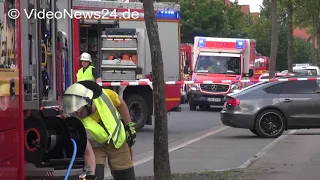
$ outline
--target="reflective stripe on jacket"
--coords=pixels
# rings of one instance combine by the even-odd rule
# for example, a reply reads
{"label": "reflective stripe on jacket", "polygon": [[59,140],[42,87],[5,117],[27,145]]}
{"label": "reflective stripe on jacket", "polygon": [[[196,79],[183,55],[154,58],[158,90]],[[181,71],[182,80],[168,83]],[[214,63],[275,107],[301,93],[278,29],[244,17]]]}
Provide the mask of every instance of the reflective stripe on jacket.
{"label": "reflective stripe on jacket", "polygon": [[80,120],[84,126],[87,132],[89,141],[92,142],[92,146],[100,146],[104,144],[104,143],[108,143],[112,140],[113,143],[116,148],[120,148],[126,140],[126,136],[124,126],[120,119],[120,115],[108,96],[104,91],[100,97],[93,100],[93,102],[96,106],[102,122],[101,125],[98,123],[90,116]]}

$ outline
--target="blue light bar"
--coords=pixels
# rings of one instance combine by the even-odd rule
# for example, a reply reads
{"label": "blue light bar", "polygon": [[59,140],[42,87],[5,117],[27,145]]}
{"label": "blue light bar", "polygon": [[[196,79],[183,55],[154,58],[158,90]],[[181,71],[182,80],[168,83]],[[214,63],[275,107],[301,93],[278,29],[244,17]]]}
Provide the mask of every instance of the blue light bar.
{"label": "blue light bar", "polygon": [[204,48],[206,43],[206,39],[202,38],[204,39],[199,39],[198,43],[198,47],[203,48]]}
{"label": "blue light bar", "polygon": [[245,45],[245,40],[236,40],[236,49],[243,49]]}
{"label": "blue light bar", "polygon": [[162,10],[161,11],[157,11],[156,14],[155,13],[157,19],[180,19],[180,15],[179,11],[173,11],[167,10],[169,11]]}

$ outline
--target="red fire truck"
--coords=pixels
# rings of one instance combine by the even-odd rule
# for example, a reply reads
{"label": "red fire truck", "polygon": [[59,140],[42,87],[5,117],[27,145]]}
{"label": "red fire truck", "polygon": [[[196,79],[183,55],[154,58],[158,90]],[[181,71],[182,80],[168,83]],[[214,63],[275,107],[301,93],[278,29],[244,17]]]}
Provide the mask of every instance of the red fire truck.
{"label": "red fire truck", "polygon": [[[0,144],[1,148],[0,153],[0,178],[5,180],[46,179],[57,176],[78,176],[86,172],[83,157],[86,141],[85,129],[77,119],[70,117],[65,119],[60,113],[61,99],[63,91],[73,82],[75,82],[74,75],[79,68],[79,56],[87,41],[89,35],[96,35],[96,40],[101,44],[95,48],[94,39],[87,43],[89,52],[95,57],[94,65],[100,69],[105,82],[119,81],[119,79],[107,79],[105,74],[115,77],[111,73],[122,73],[121,81],[137,82],[149,76],[151,72],[151,65],[149,48],[143,20],[142,3],[127,3],[92,1],[78,1],[53,0],[43,1],[37,0],[33,1],[25,0],[6,0],[0,2],[0,113]],[[156,13],[158,20],[160,39],[163,46],[164,61],[166,81],[180,79],[180,61],[179,6],[165,3],[155,3]],[[76,20],[64,19],[27,18],[25,11],[29,13],[34,10],[39,11],[45,10],[55,12],[73,8],[80,11],[81,7],[85,7],[90,11],[93,7],[89,5],[95,5],[95,12],[98,6],[121,10],[120,7],[138,12],[140,18],[128,21],[117,19],[113,21],[101,19],[97,20],[81,18]],[[141,92],[152,94],[152,86],[126,86],[115,89],[126,99],[127,103],[133,105],[137,100],[128,103],[129,99],[140,95],[140,104],[147,103],[147,109],[133,108],[132,110],[147,112],[147,114],[143,114],[142,121],[147,123],[153,111],[153,96],[148,96],[150,101],[141,100]],[[175,86],[167,87],[167,105],[169,110],[180,104],[180,85]],[[117,50],[119,54],[128,51],[136,55],[136,59],[131,55],[127,63],[113,63],[107,55],[114,55]],[[102,57],[99,62],[99,57],[89,51],[97,49]],[[98,32],[90,32],[85,39],[85,32],[90,29]],[[18,14],[15,9],[20,11],[20,17],[12,17]],[[168,7],[174,10],[164,11]],[[176,46],[172,42],[176,41]],[[112,49],[112,45],[117,48]],[[126,97],[126,93],[131,95]]]}
{"label": "red fire truck", "polygon": [[[136,82],[149,80],[152,81],[151,68],[151,57],[146,29],[145,28],[143,8],[142,3],[130,3],[103,1],[99,1],[73,0],[72,9],[79,13],[100,15],[101,18],[97,19],[93,17],[85,16],[72,19],[73,39],[73,57],[74,61],[73,66],[75,70],[80,68],[79,63],[77,60],[82,52],[89,52],[94,57],[93,64],[101,70],[102,79],[104,87],[111,88],[123,96],[123,98],[127,103],[133,117],[137,124],[137,129],[141,129],[145,124],[152,125],[153,101],[152,85],[148,86],[119,86],[113,87],[107,86],[112,82]],[[163,56],[165,81],[177,81],[181,80],[180,59],[180,16],[179,14],[180,6],[176,4],[162,3],[154,3],[158,25],[159,34],[162,46],[162,52]],[[180,105],[180,85],[166,85],[166,107],[169,112]],[[113,60],[116,55],[120,55],[119,59]],[[65,22],[61,22],[64,26],[68,26]]]}
{"label": "red fire truck", "polygon": [[[191,79],[191,78],[190,74],[184,74],[185,71],[189,71],[191,70],[192,66],[192,46],[188,44],[181,44],[181,67],[181,77],[183,77],[183,80],[186,81],[190,81]],[[182,104],[188,101],[188,93],[187,93],[189,88],[187,87],[190,87],[186,84],[185,84],[181,86],[181,102]],[[184,71],[184,68],[188,68],[185,70]]]}
{"label": "red fire truck", "polygon": [[255,47],[256,43],[255,40],[249,39],[219,38],[211,37],[194,37],[194,54],[192,68],[192,81],[213,81],[209,83],[196,83],[190,88],[189,95],[189,102],[190,110],[196,110],[196,106],[203,107],[208,107],[212,106],[220,108],[224,106],[224,94],[230,93],[247,86],[247,83],[229,83],[231,82],[214,83],[214,81],[228,80],[242,80],[247,79],[253,76],[253,68],[249,65],[253,64],[255,57]]}
{"label": "red fire truck", "polygon": [[254,80],[258,80],[261,75],[268,72],[269,68],[269,63],[270,61],[268,57],[266,56],[256,56],[256,58],[254,64],[254,74],[253,78]]}

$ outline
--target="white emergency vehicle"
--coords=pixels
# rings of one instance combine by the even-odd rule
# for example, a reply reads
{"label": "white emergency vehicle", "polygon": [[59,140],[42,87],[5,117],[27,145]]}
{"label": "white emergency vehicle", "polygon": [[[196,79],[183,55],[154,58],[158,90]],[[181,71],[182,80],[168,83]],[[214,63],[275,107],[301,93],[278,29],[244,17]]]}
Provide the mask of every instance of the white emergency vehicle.
{"label": "white emergency vehicle", "polygon": [[293,72],[300,70],[307,70],[311,71],[312,75],[320,75],[320,68],[317,66],[313,66],[312,64],[306,63],[304,64],[293,64]]}

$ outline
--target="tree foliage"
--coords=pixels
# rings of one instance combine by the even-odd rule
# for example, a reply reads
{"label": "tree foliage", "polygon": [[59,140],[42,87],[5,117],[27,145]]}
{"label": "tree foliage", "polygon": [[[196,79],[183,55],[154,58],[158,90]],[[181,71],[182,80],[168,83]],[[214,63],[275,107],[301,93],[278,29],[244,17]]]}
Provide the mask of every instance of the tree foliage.
{"label": "tree foliage", "polygon": [[[317,65],[318,63],[319,65],[320,57],[320,48],[316,49],[315,46],[316,46],[315,39],[320,39],[320,0],[309,0],[307,1],[299,0],[297,4],[297,12],[294,14],[296,26],[297,25],[301,27],[309,29],[312,36],[312,42],[310,42],[314,45],[311,47],[312,51],[313,58],[313,64]],[[320,41],[317,41],[317,46],[320,47]]]}
{"label": "tree foliage", "polygon": [[192,43],[195,36],[200,36],[223,37],[231,37],[241,33],[244,31],[245,27],[247,27],[249,22],[247,18],[241,11],[239,6],[234,4],[230,7],[227,7],[224,3],[224,1],[202,0],[180,0],[181,10],[181,20],[182,42],[188,43]]}
{"label": "tree foliage", "polygon": [[312,63],[312,48],[311,50],[312,45],[308,42],[300,38],[294,38],[294,46],[295,48],[293,50],[293,63]]}
{"label": "tree foliage", "polygon": [[[263,55],[270,57],[271,53],[272,25],[271,21],[272,17],[270,0],[264,0],[261,7],[260,16],[254,23],[250,22],[250,17],[241,12],[241,9],[239,5],[232,3],[230,7],[224,4],[224,0],[181,0],[179,1],[181,8],[181,37],[182,43],[193,43],[194,36],[225,37],[242,37],[255,39],[257,43],[256,47],[258,52]],[[278,22],[277,27],[278,33],[278,45],[276,59],[276,69],[281,70],[288,69],[288,59],[291,59],[293,63],[300,62],[304,60],[298,61],[301,56],[297,54],[298,48],[305,47],[309,43],[304,40],[294,38],[293,42],[288,42],[290,38],[288,31],[290,31],[290,20],[288,16],[288,11],[289,5],[293,5],[292,20],[293,29],[298,26],[310,29],[313,33],[315,25],[312,25],[313,20],[315,21],[317,12],[319,18],[320,8],[316,9],[318,0],[302,1],[304,0],[278,0],[277,10],[278,12]],[[312,55],[312,45],[310,49],[302,48],[302,54],[310,56]],[[316,6],[311,8],[311,12],[307,12],[312,3],[316,4]],[[291,43],[292,44],[292,50],[288,49]],[[309,58],[305,58],[305,62],[309,61]]]}

